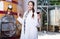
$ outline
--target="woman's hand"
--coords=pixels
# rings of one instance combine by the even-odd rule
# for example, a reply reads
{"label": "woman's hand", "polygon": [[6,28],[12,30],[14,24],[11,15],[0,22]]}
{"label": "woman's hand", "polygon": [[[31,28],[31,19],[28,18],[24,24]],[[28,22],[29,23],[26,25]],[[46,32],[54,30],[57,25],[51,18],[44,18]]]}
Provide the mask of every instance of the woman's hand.
{"label": "woman's hand", "polygon": [[21,17],[21,13],[17,13],[18,17]]}

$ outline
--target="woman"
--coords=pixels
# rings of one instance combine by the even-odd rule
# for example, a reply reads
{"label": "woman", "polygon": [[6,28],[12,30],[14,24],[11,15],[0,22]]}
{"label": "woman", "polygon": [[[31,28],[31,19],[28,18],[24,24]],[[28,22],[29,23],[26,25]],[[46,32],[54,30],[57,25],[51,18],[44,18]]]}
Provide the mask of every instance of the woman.
{"label": "woman", "polygon": [[34,9],[34,2],[33,1],[29,1],[28,4],[28,11],[25,12],[23,18],[23,19],[19,16],[19,12],[18,14],[18,18],[17,19],[22,25],[21,38],[19,39],[37,39],[38,37],[38,33],[37,29],[38,21],[37,14]]}

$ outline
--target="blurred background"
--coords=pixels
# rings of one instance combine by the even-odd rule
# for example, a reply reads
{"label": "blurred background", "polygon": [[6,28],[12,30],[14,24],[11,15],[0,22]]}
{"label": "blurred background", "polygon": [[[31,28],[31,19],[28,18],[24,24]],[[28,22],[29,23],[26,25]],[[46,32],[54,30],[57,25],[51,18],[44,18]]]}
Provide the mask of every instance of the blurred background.
{"label": "blurred background", "polygon": [[[16,20],[17,19],[17,13],[20,13],[21,17],[23,17],[24,12],[27,10],[27,6],[29,1],[34,1],[35,2],[35,7],[34,8],[35,8],[35,10],[37,13],[39,12],[40,13],[40,21],[39,21],[40,23],[39,23],[40,24],[38,28],[39,34],[41,31],[43,34],[44,32],[46,33],[49,32],[49,33],[52,32],[52,33],[60,33],[60,0],[0,0],[0,37],[1,39],[8,39],[9,38],[9,39],[19,39],[20,36],[20,33],[21,33],[21,27],[22,27],[22,24],[21,24]],[[9,11],[10,11],[12,15],[12,17],[10,18],[7,15],[6,13]],[[8,27],[6,28],[6,24],[7,26],[11,26],[12,27],[13,26],[12,30],[13,32],[10,31],[9,29],[11,28],[9,28]],[[9,6],[11,9],[8,8]],[[7,19],[8,17],[9,19]],[[11,33],[13,33],[12,35]],[[11,19],[12,19],[12,22]],[[1,38],[4,37],[4,38]],[[6,19],[4,20],[4,19]],[[16,32],[14,33],[14,32]],[[9,34],[7,35],[7,34]],[[9,23],[9,24],[8,24]],[[6,38],[7,37],[7,38]]]}

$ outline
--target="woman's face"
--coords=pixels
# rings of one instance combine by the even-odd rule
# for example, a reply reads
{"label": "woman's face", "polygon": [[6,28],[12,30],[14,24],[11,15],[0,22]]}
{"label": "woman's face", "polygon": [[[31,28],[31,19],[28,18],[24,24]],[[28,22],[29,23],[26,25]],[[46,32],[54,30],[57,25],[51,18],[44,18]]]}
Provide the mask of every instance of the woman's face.
{"label": "woman's face", "polygon": [[33,4],[30,2],[28,4],[28,10],[32,10],[32,8],[34,8]]}

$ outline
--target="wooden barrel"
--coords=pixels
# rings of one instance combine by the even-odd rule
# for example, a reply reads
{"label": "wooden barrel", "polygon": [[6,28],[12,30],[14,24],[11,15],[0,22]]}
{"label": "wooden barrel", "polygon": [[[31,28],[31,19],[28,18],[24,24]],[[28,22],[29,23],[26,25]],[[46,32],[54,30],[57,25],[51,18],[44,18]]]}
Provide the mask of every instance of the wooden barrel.
{"label": "wooden barrel", "polygon": [[12,11],[16,19],[17,17],[17,4],[12,3],[5,1],[1,1],[3,5],[3,10],[0,10],[0,19],[3,15],[4,17],[4,15],[8,8],[8,5],[11,4],[13,8]]}

